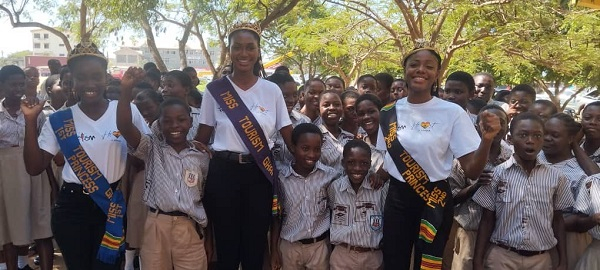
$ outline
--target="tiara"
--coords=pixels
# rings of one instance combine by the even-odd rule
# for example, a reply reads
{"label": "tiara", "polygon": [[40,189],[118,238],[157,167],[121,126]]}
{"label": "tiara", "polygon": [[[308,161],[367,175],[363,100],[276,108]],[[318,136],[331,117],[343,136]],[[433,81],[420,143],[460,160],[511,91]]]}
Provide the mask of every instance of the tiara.
{"label": "tiara", "polygon": [[248,30],[253,32],[260,36],[261,34],[261,28],[259,23],[254,23],[244,22],[240,22],[242,23],[237,23],[233,25],[229,34],[231,35],[234,32],[240,30]]}
{"label": "tiara", "polygon": [[92,56],[97,57],[105,61],[107,61],[107,59],[104,55],[98,48],[95,44],[89,41],[83,41],[75,46],[73,50],[69,53],[67,60],[67,63],[71,61],[73,59],[82,56]]}

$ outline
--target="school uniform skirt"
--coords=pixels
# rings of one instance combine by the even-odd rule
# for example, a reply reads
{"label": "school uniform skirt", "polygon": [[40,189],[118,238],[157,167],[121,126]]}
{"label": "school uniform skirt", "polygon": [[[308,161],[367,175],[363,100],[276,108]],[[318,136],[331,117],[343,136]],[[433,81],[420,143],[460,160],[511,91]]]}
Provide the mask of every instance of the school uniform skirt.
{"label": "school uniform skirt", "polygon": [[31,243],[36,239],[42,239],[52,237],[52,233],[50,224],[51,218],[51,190],[48,178],[45,171],[41,174],[37,176],[30,176],[26,171],[23,156],[23,147],[12,147],[8,148],[0,148],[0,245],[11,243],[18,246],[27,245]]}

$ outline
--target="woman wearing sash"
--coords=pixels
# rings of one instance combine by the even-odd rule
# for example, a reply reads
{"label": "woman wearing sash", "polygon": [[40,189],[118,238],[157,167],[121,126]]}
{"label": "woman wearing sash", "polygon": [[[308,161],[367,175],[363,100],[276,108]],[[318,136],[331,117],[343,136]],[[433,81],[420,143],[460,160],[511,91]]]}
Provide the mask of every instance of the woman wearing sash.
{"label": "woman wearing sash", "polygon": [[456,104],[446,102],[432,95],[437,85],[441,70],[441,56],[432,48],[420,48],[414,50],[404,58],[403,63],[409,96],[383,108],[380,119],[380,129],[377,141],[377,149],[386,150],[383,169],[389,173],[391,179],[384,212],[383,242],[384,264],[386,269],[409,269],[411,262],[411,252],[414,246],[414,269],[441,269],[443,251],[449,234],[453,216],[451,192],[446,178],[450,175],[454,157],[459,160],[468,178],[477,179],[483,170],[494,138],[500,129],[500,122],[496,114],[484,113],[479,124],[482,131],[481,141],[466,112]]}
{"label": "woman wearing sash", "polygon": [[270,152],[273,142],[265,140],[279,130],[289,150],[291,148],[291,123],[282,93],[277,85],[259,77],[261,68],[260,59],[260,29],[258,25],[246,23],[235,25],[228,37],[232,66],[232,73],[207,85],[201,108],[200,125],[196,139],[206,145],[214,132],[214,140],[211,146],[214,151],[210,164],[206,182],[204,202],[209,221],[213,224],[216,247],[218,269],[238,269],[241,261],[242,269],[261,269],[267,240],[266,236],[271,221],[273,194],[277,188],[272,185],[276,173]]}
{"label": "woman wearing sash", "polygon": [[[26,121],[24,155],[27,172],[32,175],[40,174],[50,163],[52,157],[60,151],[64,154],[66,163],[62,171],[63,183],[53,210],[51,223],[53,233],[62,253],[68,269],[83,270],[120,269],[120,254],[124,250],[123,221],[125,210],[123,195],[117,188],[125,169],[127,146],[116,126],[116,115],[117,101],[108,102],[105,98],[107,60],[94,44],[87,42],[82,42],[70,53],[67,62],[73,77],[73,88],[80,100],[76,105],[52,114],[43,126],[39,139],[36,132],[37,124],[35,120],[45,104],[34,98],[25,100],[21,105]],[[132,122],[145,133],[149,133],[149,129],[135,106],[131,105],[133,113]]]}

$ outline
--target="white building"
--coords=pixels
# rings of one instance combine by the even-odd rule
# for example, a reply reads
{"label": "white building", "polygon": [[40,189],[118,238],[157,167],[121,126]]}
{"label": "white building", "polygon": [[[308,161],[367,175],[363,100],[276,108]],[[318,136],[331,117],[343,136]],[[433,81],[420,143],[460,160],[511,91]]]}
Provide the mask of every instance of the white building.
{"label": "white building", "polygon": [[62,39],[55,35],[49,31],[42,29],[35,29],[31,31],[32,35],[33,51],[33,55],[53,56],[60,57],[67,57],[68,53]]}
{"label": "white building", "polygon": [[[155,61],[147,45],[138,46],[122,47],[118,50],[114,52],[116,61],[113,64],[120,67],[126,67],[136,65],[140,66],[147,62],[155,62]],[[168,70],[180,69],[181,67],[178,48],[157,48]],[[201,49],[194,49],[186,46],[187,65],[199,69],[208,69],[208,64],[203,54]],[[208,50],[213,63],[218,62],[219,53],[219,49],[215,47],[209,47]]]}

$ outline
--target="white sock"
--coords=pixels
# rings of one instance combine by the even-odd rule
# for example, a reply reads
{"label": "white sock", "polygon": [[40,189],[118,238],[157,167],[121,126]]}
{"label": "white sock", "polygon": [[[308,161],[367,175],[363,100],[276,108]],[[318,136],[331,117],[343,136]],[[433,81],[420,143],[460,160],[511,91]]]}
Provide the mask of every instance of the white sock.
{"label": "white sock", "polygon": [[6,263],[0,263],[0,270],[7,270],[7,266]]}
{"label": "white sock", "polygon": [[26,256],[18,256],[18,261],[17,259],[18,265],[19,268],[23,268],[28,265],[28,257]]}
{"label": "white sock", "polygon": [[124,270],[134,270],[134,261],[136,250],[125,250],[125,263]]}
{"label": "white sock", "polygon": [[143,268],[142,269],[142,264],[141,255],[138,255],[138,257],[139,269],[142,270]]}

